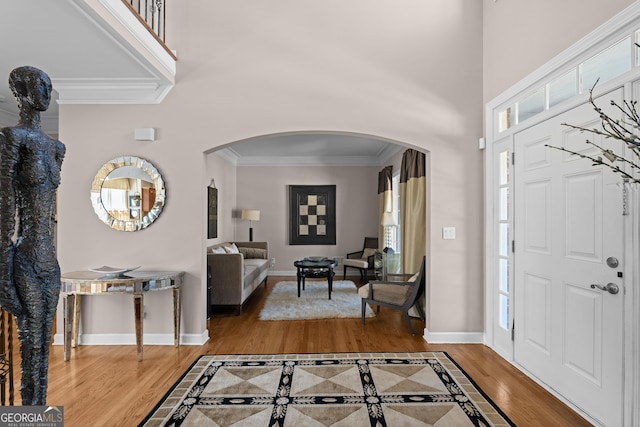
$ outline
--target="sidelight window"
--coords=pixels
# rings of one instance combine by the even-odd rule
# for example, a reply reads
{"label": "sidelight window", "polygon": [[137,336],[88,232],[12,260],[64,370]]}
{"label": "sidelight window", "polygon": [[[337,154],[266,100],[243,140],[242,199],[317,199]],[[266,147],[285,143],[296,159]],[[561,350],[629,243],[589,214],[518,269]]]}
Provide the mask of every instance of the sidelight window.
{"label": "sidelight window", "polygon": [[510,213],[509,180],[509,162],[510,156],[508,151],[501,151],[498,156],[499,162],[498,168],[499,184],[498,191],[499,195],[498,200],[498,249],[498,278],[499,282],[498,291],[498,314],[500,327],[509,331],[509,304],[510,284],[509,265],[510,243]]}

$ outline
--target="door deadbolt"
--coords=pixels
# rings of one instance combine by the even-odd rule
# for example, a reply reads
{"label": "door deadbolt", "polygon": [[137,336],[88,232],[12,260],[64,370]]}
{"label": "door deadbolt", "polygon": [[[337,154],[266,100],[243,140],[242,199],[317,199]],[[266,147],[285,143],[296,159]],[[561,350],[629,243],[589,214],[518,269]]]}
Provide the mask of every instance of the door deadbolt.
{"label": "door deadbolt", "polygon": [[619,262],[617,258],[615,257],[608,257],[606,261],[607,265],[611,268],[617,268],[619,264]]}

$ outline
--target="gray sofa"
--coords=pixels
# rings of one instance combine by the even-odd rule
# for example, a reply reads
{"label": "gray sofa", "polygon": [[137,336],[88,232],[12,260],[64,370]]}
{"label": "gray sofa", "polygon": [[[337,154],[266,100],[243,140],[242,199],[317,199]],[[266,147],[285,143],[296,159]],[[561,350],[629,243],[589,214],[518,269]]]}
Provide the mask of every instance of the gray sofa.
{"label": "gray sofa", "polygon": [[207,268],[208,274],[209,308],[224,306],[236,308],[236,314],[241,314],[243,304],[260,285],[265,282],[268,275],[269,260],[268,255],[268,242],[226,242],[207,247]]}

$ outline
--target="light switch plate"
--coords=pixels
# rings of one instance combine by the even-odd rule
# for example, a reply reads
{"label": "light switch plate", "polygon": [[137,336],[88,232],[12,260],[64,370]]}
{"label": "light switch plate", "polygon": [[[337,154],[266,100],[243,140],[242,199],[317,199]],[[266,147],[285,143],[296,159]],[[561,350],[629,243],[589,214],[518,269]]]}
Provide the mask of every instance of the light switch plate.
{"label": "light switch plate", "polygon": [[442,231],[443,239],[455,239],[456,237],[456,231],[455,227],[443,227]]}

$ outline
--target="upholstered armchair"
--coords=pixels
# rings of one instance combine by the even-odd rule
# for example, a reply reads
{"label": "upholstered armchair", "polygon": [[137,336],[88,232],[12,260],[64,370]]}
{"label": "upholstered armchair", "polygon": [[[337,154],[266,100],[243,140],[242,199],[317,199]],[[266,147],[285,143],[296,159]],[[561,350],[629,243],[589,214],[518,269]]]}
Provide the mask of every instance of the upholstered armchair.
{"label": "upholstered armchair", "polygon": [[[380,312],[380,305],[393,309],[402,311],[411,334],[415,336],[415,331],[412,325],[409,314],[409,310],[415,305],[418,314],[423,322],[425,321],[425,313],[420,303],[416,303],[425,291],[425,256],[423,258],[419,272],[412,276],[405,281],[372,281],[358,289],[359,296],[362,298],[362,324],[365,325],[365,313],[367,304],[373,304],[377,305],[377,311]],[[408,275],[389,275],[392,276],[410,276]]]}
{"label": "upholstered armchair", "polygon": [[347,268],[355,268],[359,270],[361,279],[361,283],[365,281],[369,270],[374,270],[374,257],[375,251],[378,247],[378,237],[365,237],[362,250],[348,253],[343,260],[344,271],[343,272],[343,279],[346,279]]}

